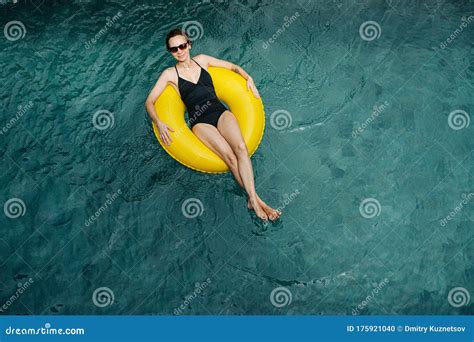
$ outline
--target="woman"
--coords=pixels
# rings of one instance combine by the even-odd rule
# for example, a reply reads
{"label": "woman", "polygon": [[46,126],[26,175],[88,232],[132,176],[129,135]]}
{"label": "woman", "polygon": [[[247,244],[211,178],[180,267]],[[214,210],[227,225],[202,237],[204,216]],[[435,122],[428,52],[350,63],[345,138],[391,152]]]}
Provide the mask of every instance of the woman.
{"label": "woman", "polygon": [[180,95],[187,108],[192,131],[202,142],[219,156],[228,166],[238,183],[244,188],[248,195],[248,208],[253,209],[258,217],[265,221],[278,219],[282,212],[269,207],[258,195],[255,189],[253,171],[251,161],[237,121],[233,113],[226,108],[218,99],[215,92],[211,77],[207,71],[208,66],[222,67],[229,69],[242,75],[247,81],[247,87],[256,98],[260,97],[252,78],[240,67],[229,62],[201,54],[191,58],[190,53],[192,44],[185,32],[179,29],[174,29],[169,32],[166,38],[166,45],[167,49],[177,61],[176,65],[163,71],[144,104],[149,115],[158,128],[161,141],[168,146],[172,141],[169,131],[175,131],[159,119],[153,105],[168,83],[172,85]]}

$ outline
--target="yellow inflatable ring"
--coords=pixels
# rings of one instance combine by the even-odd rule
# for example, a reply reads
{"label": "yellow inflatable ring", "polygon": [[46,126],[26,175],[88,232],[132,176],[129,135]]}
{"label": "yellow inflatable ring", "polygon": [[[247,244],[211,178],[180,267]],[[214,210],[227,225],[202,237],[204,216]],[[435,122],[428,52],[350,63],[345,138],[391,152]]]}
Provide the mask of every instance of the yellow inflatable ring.
{"label": "yellow inflatable ring", "polygon": [[[228,167],[221,158],[200,141],[189,128],[184,118],[185,106],[175,88],[169,84],[154,103],[155,109],[159,119],[171,127],[175,132],[169,131],[172,141],[168,147],[159,139],[159,131],[153,122],[154,132],[159,142],[168,154],[180,163],[194,170],[209,173],[222,173],[228,171]],[[256,151],[263,136],[265,121],[264,107],[261,99],[255,98],[251,91],[247,89],[245,79],[240,75],[228,69],[213,67],[209,67],[208,71],[213,81],[217,97],[224,102],[237,119],[250,156]]]}

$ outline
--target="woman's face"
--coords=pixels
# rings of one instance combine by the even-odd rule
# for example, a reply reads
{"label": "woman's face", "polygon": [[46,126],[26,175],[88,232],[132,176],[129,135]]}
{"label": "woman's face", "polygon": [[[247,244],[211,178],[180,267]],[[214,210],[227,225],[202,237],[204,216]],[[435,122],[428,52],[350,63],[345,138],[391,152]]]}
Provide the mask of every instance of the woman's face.
{"label": "woman's face", "polygon": [[180,62],[187,60],[189,57],[189,53],[190,47],[186,37],[181,35],[179,35],[173,37],[169,39],[169,43],[168,44],[170,48],[177,47],[181,45],[186,44],[186,48],[184,50],[180,49],[179,48],[176,52],[170,51],[174,58]]}

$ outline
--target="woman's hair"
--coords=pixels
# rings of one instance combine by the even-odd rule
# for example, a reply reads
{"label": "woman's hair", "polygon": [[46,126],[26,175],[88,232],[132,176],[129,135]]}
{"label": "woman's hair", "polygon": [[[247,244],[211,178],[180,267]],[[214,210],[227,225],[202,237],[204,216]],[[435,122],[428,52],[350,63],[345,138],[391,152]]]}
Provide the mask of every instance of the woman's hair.
{"label": "woman's hair", "polygon": [[180,35],[184,36],[189,44],[191,45],[191,42],[188,36],[183,30],[179,28],[175,28],[168,32],[167,36],[166,37],[166,47],[168,51],[170,48],[169,44],[169,40],[173,37]]}

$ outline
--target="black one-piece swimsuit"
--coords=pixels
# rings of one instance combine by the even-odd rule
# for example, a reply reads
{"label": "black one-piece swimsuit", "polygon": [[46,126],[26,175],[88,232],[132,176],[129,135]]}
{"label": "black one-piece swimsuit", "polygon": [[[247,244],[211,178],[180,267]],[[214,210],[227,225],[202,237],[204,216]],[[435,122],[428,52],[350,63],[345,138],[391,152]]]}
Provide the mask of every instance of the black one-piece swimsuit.
{"label": "black one-piece swimsuit", "polygon": [[182,99],[186,106],[188,113],[191,129],[198,123],[207,123],[217,127],[218,119],[227,108],[220,102],[216,95],[212,80],[210,74],[193,59],[192,59],[201,69],[199,78],[196,84],[195,84],[180,77],[177,68],[175,67],[178,77],[178,88]]}

